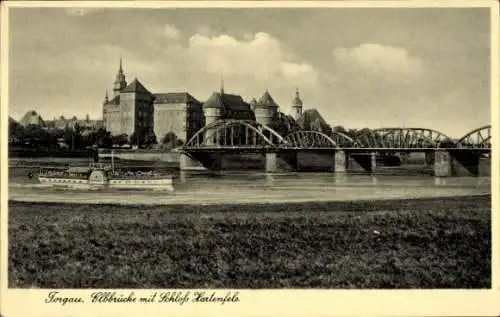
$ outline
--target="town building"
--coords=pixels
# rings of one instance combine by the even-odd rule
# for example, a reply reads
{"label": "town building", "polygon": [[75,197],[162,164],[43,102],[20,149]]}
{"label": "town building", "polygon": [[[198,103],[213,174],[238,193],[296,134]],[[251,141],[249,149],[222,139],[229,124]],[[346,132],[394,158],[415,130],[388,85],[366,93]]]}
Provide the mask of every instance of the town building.
{"label": "town building", "polygon": [[75,116],[68,119],[63,116],[61,116],[52,120],[45,120],[34,110],[30,110],[20,119],[19,124],[24,126],[33,125],[37,125],[43,128],[64,130],[65,129],[75,129],[77,126],[85,130],[96,130],[103,127],[103,123],[102,120],[90,119],[88,114],[85,119],[79,119]]}
{"label": "town building", "polygon": [[24,126],[33,125],[38,125],[42,127],[46,127],[46,123],[42,118],[36,111],[32,110],[33,111],[29,111],[20,119],[19,123]]}
{"label": "town building", "polygon": [[55,118],[51,121],[47,121],[47,125],[54,128],[59,129],[74,129],[77,127],[88,130],[96,130],[103,127],[103,120],[90,119],[88,114],[85,119],[78,119],[75,115],[71,118],[66,118],[63,116],[58,117],[60,118]]}

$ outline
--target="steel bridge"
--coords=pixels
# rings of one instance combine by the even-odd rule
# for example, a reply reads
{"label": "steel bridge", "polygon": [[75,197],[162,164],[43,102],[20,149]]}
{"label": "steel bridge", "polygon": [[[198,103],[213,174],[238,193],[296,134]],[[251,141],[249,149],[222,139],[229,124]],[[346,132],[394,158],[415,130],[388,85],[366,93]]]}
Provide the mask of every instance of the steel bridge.
{"label": "steel bridge", "polygon": [[339,132],[328,134],[315,131],[297,131],[283,136],[271,128],[255,121],[241,120],[220,120],[207,125],[194,134],[179,150],[186,152],[199,152],[203,151],[210,152],[222,151],[237,152],[265,152],[295,150],[307,151],[312,150],[316,151],[327,150],[342,150],[350,152],[424,152],[438,149],[454,151],[489,153],[491,149],[491,125],[484,126],[469,132],[459,139],[453,139],[436,130],[421,128],[382,128],[359,133],[354,138]]}

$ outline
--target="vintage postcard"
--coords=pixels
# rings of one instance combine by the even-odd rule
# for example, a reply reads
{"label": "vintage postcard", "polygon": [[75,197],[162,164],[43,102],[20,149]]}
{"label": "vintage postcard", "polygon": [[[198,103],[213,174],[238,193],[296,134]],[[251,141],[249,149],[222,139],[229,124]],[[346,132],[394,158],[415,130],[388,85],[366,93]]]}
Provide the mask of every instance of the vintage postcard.
{"label": "vintage postcard", "polygon": [[11,1],[1,3],[1,314],[6,317],[29,316],[378,316],[499,315],[498,200],[499,4],[495,1],[345,1],[141,2],[131,1],[89,2]]}

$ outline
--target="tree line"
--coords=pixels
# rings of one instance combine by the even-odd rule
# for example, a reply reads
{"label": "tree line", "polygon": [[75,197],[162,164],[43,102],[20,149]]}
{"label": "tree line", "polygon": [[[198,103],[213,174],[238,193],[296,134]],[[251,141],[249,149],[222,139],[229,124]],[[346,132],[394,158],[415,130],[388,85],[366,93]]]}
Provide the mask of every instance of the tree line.
{"label": "tree line", "polygon": [[9,146],[16,147],[30,148],[37,150],[75,150],[84,149],[89,147],[110,148],[115,146],[122,147],[126,145],[134,146],[135,145],[144,148],[161,147],[159,148],[170,149],[184,144],[173,132],[168,132],[158,141],[153,129],[138,130],[130,135],[125,134],[113,135],[104,128],[90,130],[76,124],[73,128],[67,127],[63,129],[52,127],[47,128],[34,124],[24,126],[12,120],[9,123]]}

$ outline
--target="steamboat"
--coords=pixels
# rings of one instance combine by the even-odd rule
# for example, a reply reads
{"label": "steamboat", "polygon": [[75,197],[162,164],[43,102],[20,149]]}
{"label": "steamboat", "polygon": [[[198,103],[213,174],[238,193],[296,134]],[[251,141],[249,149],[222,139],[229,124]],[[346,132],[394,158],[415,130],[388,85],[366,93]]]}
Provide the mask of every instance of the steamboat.
{"label": "steamboat", "polygon": [[116,170],[109,164],[97,163],[90,163],[88,167],[70,167],[65,170],[40,170],[38,177],[39,182],[43,185],[50,187],[59,187],[96,190],[97,189],[137,189],[169,191],[173,191],[174,180],[174,176],[162,174],[153,171],[143,172],[135,172]]}

